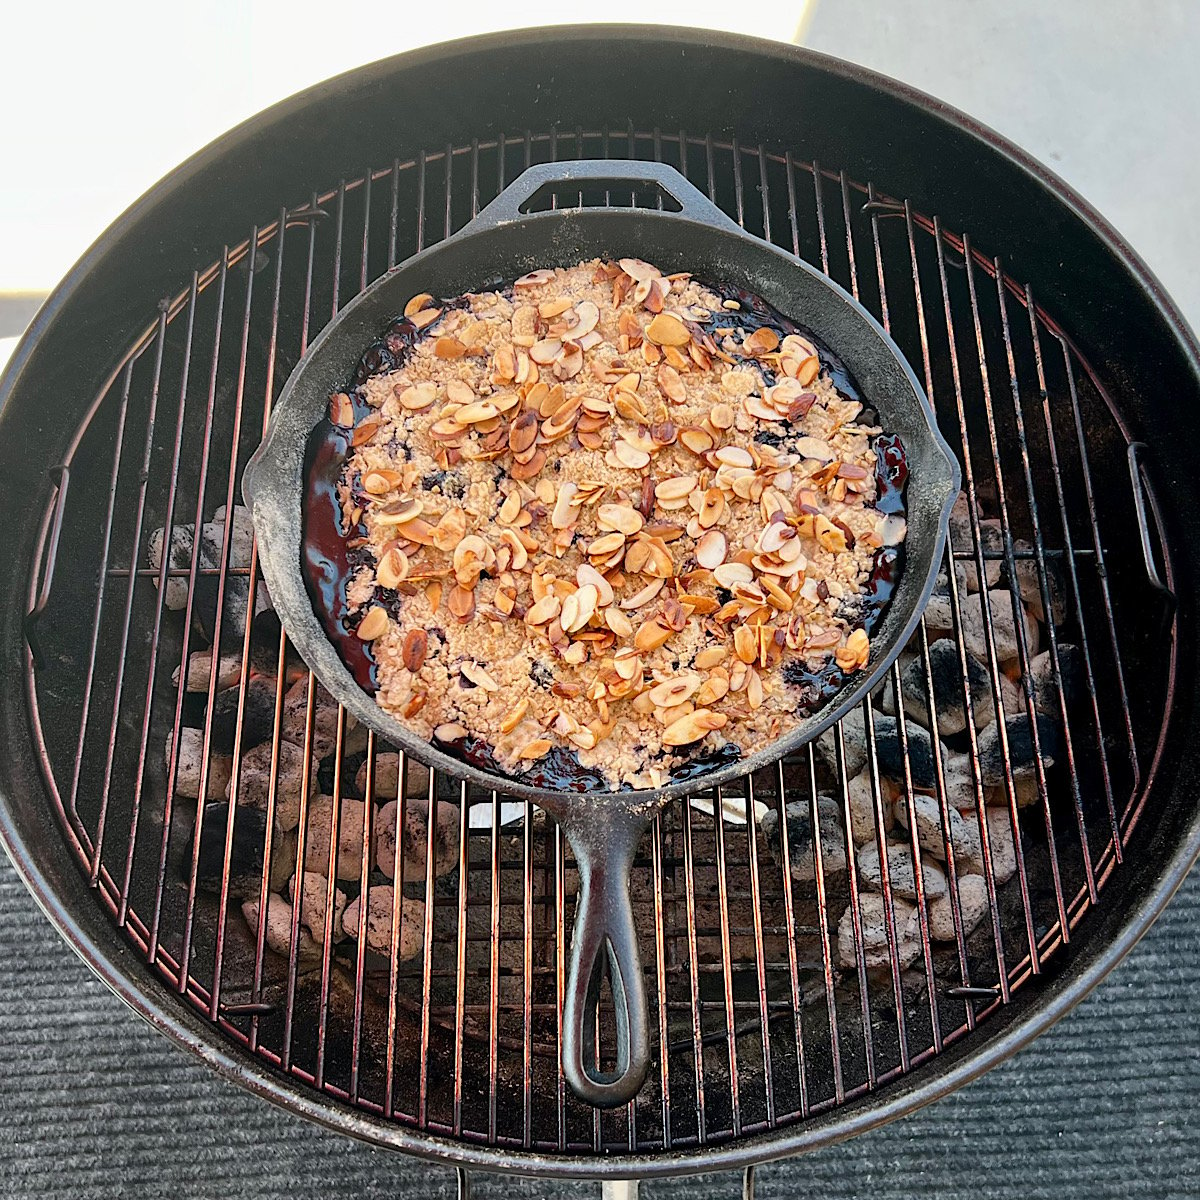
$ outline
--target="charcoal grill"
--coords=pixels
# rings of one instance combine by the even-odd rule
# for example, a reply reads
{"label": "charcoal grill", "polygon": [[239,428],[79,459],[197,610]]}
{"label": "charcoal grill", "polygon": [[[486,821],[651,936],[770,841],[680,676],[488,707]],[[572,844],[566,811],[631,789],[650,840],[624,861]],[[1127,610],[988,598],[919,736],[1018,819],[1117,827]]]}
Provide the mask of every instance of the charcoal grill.
{"label": "charcoal grill", "polygon": [[[1187,748],[1197,735],[1190,607],[1197,572],[1190,414],[1200,397],[1200,357],[1191,334],[1149,273],[1096,213],[1012,146],[941,105],[884,79],[808,52],[709,34],[616,27],[508,34],[437,47],[364,68],[275,107],[199,154],[129,211],[58,288],[19,347],[4,377],[0,482],[12,530],[0,574],[0,633],[11,675],[0,708],[8,753],[0,767],[0,831],[19,870],[65,937],[134,1008],[225,1073],[271,1099],[353,1135],[464,1165],[588,1176],[665,1174],[752,1163],[840,1138],[930,1101],[1011,1053],[1079,1000],[1146,929],[1200,850],[1200,822]],[[1011,579],[1029,562],[1044,603],[1059,578],[1067,612],[1047,647],[1077,646],[1075,687],[1050,674],[1058,752],[1044,765],[1041,724],[1026,725],[1031,776],[1004,735],[987,790],[973,720],[952,760],[937,738],[919,764],[917,723],[901,701],[887,749],[876,704],[862,709],[869,806],[878,830],[895,804],[919,853],[915,806],[924,791],[936,797],[947,855],[953,937],[935,939],[919,872],[914,926],[905,927],[884,865],[884,945],[867,946],[849,790],[852,729],[730,787],[667,807],[641,844],[632,879],[651,1006],[652,1075],[636,1101],[604,1114],[571,1097],[559,1065],[566,955],[576,875],[563,837],[529,805],[431,775],[424,795],[458,824],[458,858],[449,876],[409,879],[405,903],[424,901],[419,955],[373,963],[363,948],[302,956],[300,906],[289,908],[288,954],[275,954],[241,919],[233,821],[218,826],[216,870],[177,785],[184,727],[212,741],[215,671],[205,697],[171,676],[208,635],[259,672],[285,679],[287,639],[235,626],[259,594],[255,556],[236,566],[228,521],[214,559],[146,565],[154,529],[204,521],[237,501],[240,475],[290,370],[323,323],[390,265],[452,233],[531,162],[590,157],[662,159],[681,170],[747,229],[818,265],[878,316],[913,364],[963,467],[965,512],[945,559],[951,645],[966,655],[964,570]],[[1000,815],[982,823],[986,916],[970,933],[957,899],[950,815],[965,777],[965,813]],[[984,680],[961,698],[969,719],[979,695],[1031,717],[1036,696],[1006,683],[997,646],[1004,615],[981,598]],[[820,831],[806,847],[704,811],[757,802],[778,813],[796,803]],[[326,788],[364,758],[368,811],[380,749],[338,714]],[[244,755],[249,672],[242,668],[231,738],[234,766]],[[656,204],[657,196],[550,194],[544,203]],[[302,712],[306,755],[317,737],[318,696],[310,676]],[[268,742],[278,760],[284,709],[278,684]],[[998,844],[1015,829],[1012,877],[996,869]],[[167,583],[187,586],[183,614],[164,608]],[[1018,635],[1018,674],[1027,674],[1035,647]],[[911,647],[929,674],[929,629]],[[614,1042],[607,1018],[596,1029],[601,1057]],[[203,796],[216,760],[205,753],[197,788]]]}

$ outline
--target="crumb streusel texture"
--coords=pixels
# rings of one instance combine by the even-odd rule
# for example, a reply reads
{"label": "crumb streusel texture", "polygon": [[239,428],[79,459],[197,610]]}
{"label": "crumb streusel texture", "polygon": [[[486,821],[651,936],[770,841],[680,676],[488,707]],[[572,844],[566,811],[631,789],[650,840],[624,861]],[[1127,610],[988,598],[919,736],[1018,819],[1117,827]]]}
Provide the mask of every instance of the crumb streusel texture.
{"label": "crumb streusel texture", "polygon": [[[501,768],[518,773],[565,749],[612,786],[659,787],[681,764],[731,745],[747,757],[808,714],[792,678],[834,667],[848,674],[865,667],[871,650],[861,605],[878,549],[904,538],[904,518],[876,511],[875,426],[860,424],[861,404],[838,393],[808,340],[734,320],[737,308],[686,275],[664,276],[640,259],[531,272],[506,292],[485,292],[442,307],[429,296],[413,297],[404,314],[422,331],[400,367],[361,384],[370,412],[358,422],[338,491],[346,526],[367,555],[346,589],[360,639],[370,642],[377,664],[377,702],[422,737],[453,744],[468,736],[486,742]],[[332,421],[356,424],[349,396],[331,398]]]}

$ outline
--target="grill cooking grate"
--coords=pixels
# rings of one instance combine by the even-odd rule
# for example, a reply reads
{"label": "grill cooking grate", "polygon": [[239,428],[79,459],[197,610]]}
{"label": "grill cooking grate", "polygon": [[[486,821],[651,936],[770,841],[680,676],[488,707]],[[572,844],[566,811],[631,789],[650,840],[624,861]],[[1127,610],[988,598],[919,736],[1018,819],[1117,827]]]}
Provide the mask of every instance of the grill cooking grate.
{"label": "grill cooking grate", "polygon": [[[1154,774],[1171,709],[1175,643],[1146,615],[1162,585],[1148,546],[1157,511],[1116,406],[1063,332],[996,260],[909,207],[817,164],[703,137],[634,133],[553,132],[441,149],[346,182],[274,217],[159,305],[157,318],[100,389],[65,461],[31,584],[29,695],[43,766],[66,833],[100,901],[159,975],[250,1053],[353,1105],[419,1130],[482,1144],[556,1152],[653,1151],[711,1145],[807,1119],[906,1074],[960,1039],[1048,967],[1116,870]],[[646,1089],[628,1108],[601,1115],[570,1097],[558,1067],[567,938],[573,917],[574,867],[559,831],[525,802],[502,810],[497,797],[400,761],[400,794],[419,789],[459,831],[458,864],[448,876],[406,879],[404,906],[424,902],[418,955],[381,961],[353,941],[311,957],[301,951],[301,906],[287,905],[288,955],[268,950],[265,924],[251,934],[240,910],[246,895],[262,904],[281,881],[239,875],[240,831],[221,809],[207,826],[178,792],[190,740],[203,739],[197,790],[219,792],[219,739],[231,741],[234,776],[251,744],[255,678],[285,678],[289,647],[267,616],[241,631],[262,590],[229,522],[215,528],[215,552],[146,566],[154,530],[211,521],[218,506],[238,504],[241,470],[264,430],[272,399],[324,321],[389,266],[458,229],[525,166],[554,157],[660,158],[677,166],[748,229],[819,265],[880,317],[912,362],[964,467],[965,512],[953,529],[942,603],[966,731],[924,740],[896,666],[883,690],[903,693],[893,725],[869,705],[818,746],[702,801],[796,807],[774,837],[676,802],[653,822],[632,880],[650,992],[654,1064]],[[914,830],[924,793],[938,801],[925,844],[943,846],[952,938],[917,874],[915,917],[893,893],[896,859],[884,856],[882,931],[849,832],[864,802],[879,834],[894,804]],[[347,790],[363,760],[367,801],[362,850],[372,848],[378,746],[337,714],[335,757],[321,766],[320,791]],[[206,641],[196,623],[230,652],[240,679],[227,715],[215,719],[216,671],[195,694],[171,676]],[[965,575],[1008,580],[1028,570],[1044,607],[1063,604],[1063,622],[1024,629],[1003,588],[972,600]],[[981,830],[982,920],[958,903],[958,823],[947,797]],[[305,756],[321,734],[319,696],[310,675],[300,689]],[[272,691],[266,744],[279,762],[286,684]],[[924,621],[911,651],[931,679],[937,630]],[[988,703],[1009,716],[990,746],[972,717]],[[1038,650],[1050,653],[1045,690],[1021,689]],[[985,667],[975,686],[961,686],[970,645]],[[168,583],[187,590],[183,614],[163,606]],[[311,926],[333,932],[330,887]],[[286,852],[267,822],[265,860]],[[860,761],[870,791],[853,796]]]}

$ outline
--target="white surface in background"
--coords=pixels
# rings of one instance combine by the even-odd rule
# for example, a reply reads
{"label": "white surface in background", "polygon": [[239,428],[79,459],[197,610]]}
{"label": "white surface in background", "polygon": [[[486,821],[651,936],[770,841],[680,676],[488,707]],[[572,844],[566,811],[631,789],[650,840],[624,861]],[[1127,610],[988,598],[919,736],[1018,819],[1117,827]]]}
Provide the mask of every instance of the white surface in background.
{"label": "white surface in background", "polygon": [[891,75],[957,106],[1016,142],[1059,174],[1115,225],[1163,282],[1195,328],[1200,328],[1200,158],[1196,125],[1200,116],[1200,4],[1195,0],[957,0],[822,0],[808,29],[805,44]]}
{"label": "white surface in background", "polygon": [[[165,0],[60,0],[56,4],[13,0],[0,20],[0,291],[51,288],[118,214],[178,163],[243,119],[302,89],[369,61],[442,40],[508,28],[579,22],[649,22],[735,30],[791,41],[809,0],[758,0],[751,13],[728,0],[607,0],[603,3],[459,0],[454,4],[385,3],[380,0],[212,0],[202,5]],[[613,63],[614,86],[619,86],[621,64]]]}

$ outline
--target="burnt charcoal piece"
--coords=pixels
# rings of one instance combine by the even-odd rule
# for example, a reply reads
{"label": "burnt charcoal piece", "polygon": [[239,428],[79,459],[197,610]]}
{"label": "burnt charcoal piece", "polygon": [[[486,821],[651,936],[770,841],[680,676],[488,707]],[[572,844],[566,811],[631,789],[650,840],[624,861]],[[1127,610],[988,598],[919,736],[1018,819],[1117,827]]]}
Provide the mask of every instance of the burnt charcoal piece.
{"label": "burnt charcoal piece", "polygon": [[[913,786],[922,789],[932,789],[936,784],[936,774],[929,732],[914,722],[907,721],[905,728],[909,761]],[[904,780],[904,759],[896,718],[888,716],[877,716],[874,722],[877,754],[880,772],[894,779]]]}
{"label": "burnt charcoal piece", "polygon": [[[814,843],[810,801],[791,801],[785,805],[788,847],[787,861],[793,879],[799,882],[812,882],[815,878]],[[845,835],[840,809],[836,802],[827,796],[818,796],[818,815],[823,872],[826,880],[847,870]],[[777,808],[771,807],[759,823],[764,838],[775,860],[783,867],[784,863]]]}
{"label": "burnt charcoal piece", "polygon": [[[1047,650],[1032,659],[1029,673],[1032,681],[1036,710],[1050,717],[1061,717],[1061,703],[1054,677],[1051,652]],[[1069,643],[1058,643],[1058,663],[1063,695],[1069,707],[1082,692],[1084,684],[1084,664],[1079,648]]]}
{"label": "burnt charcoal piece", "polygon": [[[240,898],[258,894],[261,888],[266,832],[266,812],[238,806],[235,818],[229,863],[229,895]],[[225,860],[225,843],[230,806],[226,800],[204,804],[201,814],[201,833],[197,877],[198,886],[204,891],[220,890]]]}
{"label": "burnt charcoal piece", "polygon": [[[933,697],[937,713],[938,734],[948,736],[961,732],[966,728],[967,720],[964,696],[962,663],[956,646],[950,639],[940,639],[929,645],[929,655]],[[929,723],[927,682],[923,657],[919,654],[904,669],[901,676],[901,687],[906,713],[925,724]],[[967,654],[967,675],[975,725],[980,728],[995,719],[989,672],[976,658]]]}
{"label": "burnt charcoal piece", "polygon": [[[240,747],[243,752],[269,739],[273,734],[276,693],[275,680],[264,676],[254,676],[247,682]],[[212,725],[212,743],[215,748],[232,752],[237,729],[237,719],[241,690],[238,685],[219,692],[213,700]]]}
{"label": "burnt charcoal piece", "polygon": [[[1027,714],[1006,717],[1005,728],[1008,745],[1008,756],[1014,775],[1028,775],[1034,771],[1035,752],[1030,723]],[[1005,782],[1004,757],[1000,740],[998,722],[994,722],[981,733],[978,743],[979,759],[982,782],[986,785],[1000,785]],[[1050,719],[1037,714],[1037,734],[1044,766],[1051,766],[1058,752],[1058,736],[1056,726]]]}

